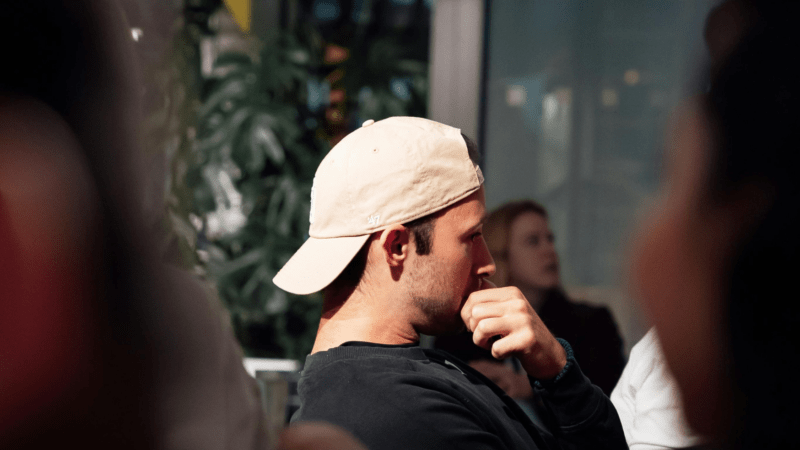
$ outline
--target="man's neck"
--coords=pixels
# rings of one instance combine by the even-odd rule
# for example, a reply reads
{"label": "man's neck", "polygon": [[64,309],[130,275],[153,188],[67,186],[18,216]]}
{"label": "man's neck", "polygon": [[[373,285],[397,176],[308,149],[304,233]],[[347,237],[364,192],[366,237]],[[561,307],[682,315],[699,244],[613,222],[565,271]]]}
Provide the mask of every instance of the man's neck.
{"label": "man's neck", "polygon": [[419,334],[409,322],[403,319],[402,313],[398,311],[392,311],[387,305],[393,302],[380,302],[378,298],[369,298],[359,291],[350,294],[346,299],[326,298],[312,353],[328,350],[350,341],[358,341],[392,345],[419,342]]}

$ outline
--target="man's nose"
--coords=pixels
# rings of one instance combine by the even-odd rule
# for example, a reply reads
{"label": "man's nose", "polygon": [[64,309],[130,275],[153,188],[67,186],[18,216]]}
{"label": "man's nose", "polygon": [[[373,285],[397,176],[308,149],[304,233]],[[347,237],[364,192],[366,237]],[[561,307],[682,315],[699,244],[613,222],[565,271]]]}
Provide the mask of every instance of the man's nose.
{"label": "man's nose", "polygon": [[496,270],[496,266],[492,256],[489,251],[487,245],[483,242],[476,258],[477,275],[484,277],[489,277],[495,274]]}

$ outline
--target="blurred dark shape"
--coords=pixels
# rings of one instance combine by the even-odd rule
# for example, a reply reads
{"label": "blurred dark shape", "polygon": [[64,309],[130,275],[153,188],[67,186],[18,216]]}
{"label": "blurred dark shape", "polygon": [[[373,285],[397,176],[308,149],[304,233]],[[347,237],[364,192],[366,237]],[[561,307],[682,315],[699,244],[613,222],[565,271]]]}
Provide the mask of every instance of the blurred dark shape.
{"label": "blurred dark shape", "polygon": [[740,241],[732,243],[736,248],[732,267],[726,278],[733,380],[739,392],[734,397],[736,416],[732,425],[737,448],[790,448],[798,445],[800,385],[792,374],[800,373],[800,308],[796,279],[800,266],[797,256],[800,251],[800,179],[797,172],[800,168],[800,113],[800,67],[786,49],[797,48],[800,7],[796,2],[766,2],[756,4],[762,17],[722,66],[709,94],[712,119],[717,127],[718,144],[713,155],[708,194],[712,202],[724,202],[749,183],[757,183],[762,191],[756,194],[754,213],[759,219]]}
{"label": "blurred dark shape", "polygon": [[116,1],[52,1],[4,3],[0,31],[5,63],[0,78],[0,267],[0,296],[2,300],[0,352],[0,448],[40,448],[78,445],[82,448],[254,448],[266,446],[266,434],[255,382],[243,369],[241,352],[213,295],[194,277],[161,266],[151,237],[143,224],[139,132],[141,120],[140,85],[129,25]]}
{"label": "blurred dark shape", "polygon": [[721,66],[735,49],[743,34],[757,21],[758,11],[750,1],[728,1],[721,4],[709,13],[704,30],[704,38],[710,56],[712,77],[718,75]]}
{"label": "blurred dark shape", "polygon": [[[639,241],[633,270],[643,301],[655,323],[669,365],[681,389],[686,415],[692,428],[710,437],[717,448],[797,448],[798,442],[800,387],[795,376],[800,368],[800,307],[795,279],[800,267],[797,256],[800,251],[800,184],[796,173],[800,164],[799,141],[800,69],[788,51],[799,44],[797,21],[800,5],[792,1],[732,1],[724,3],[710,15],[706,34],[712,58],[713,75],[710,92],[681,111],[673,135],[673,153],[665,193]],[[721,31],[714,28],[721,24],[730,27]]]}
{"label": "blurred dark shape", "polygon": [[[609,395],[613,389],[625,365],[622,340],[611,312],[605,307],[571,300],[561,287],[558,258],[544,207],[531,200],[522,200],[504,204],[493,211],[489,216],[484,227],[484,235],[497,267],[497,272],[489,279],[499,287],[512,286],[520,288],[544,323],[553,334],[570,342],[582,370],[592,382]],[[445,350],[468,362],[481,360],[497,362],[488,351],[476,346],[472,341],[472,333],[463,333],[456,336],[444,336],[436,338],[435,347]],[[527,377],[522,376],[515,384],[528,385]],[[530,390],[511,389],[530,396]]]}

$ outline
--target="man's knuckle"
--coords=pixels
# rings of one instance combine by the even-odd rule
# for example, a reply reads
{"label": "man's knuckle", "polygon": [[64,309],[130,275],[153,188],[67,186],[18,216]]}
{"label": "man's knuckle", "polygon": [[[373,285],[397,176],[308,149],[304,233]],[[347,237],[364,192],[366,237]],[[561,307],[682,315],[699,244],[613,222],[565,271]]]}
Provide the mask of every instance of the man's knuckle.
{"label": "man's knuckle", "polygon": [[527,307],[528,305],[526,301],[521,299],[517,299],[513,301],[512,306],[512,310],[517,313],[523,313],[527,311]]}
{"label": "man's knuckle", "polygon": [[527,328],[520,330],[520,335],[521,339],[525,341],[529,345],[534,343],[536,341],[536,337],[535,333],[532,329],[528,328]]}

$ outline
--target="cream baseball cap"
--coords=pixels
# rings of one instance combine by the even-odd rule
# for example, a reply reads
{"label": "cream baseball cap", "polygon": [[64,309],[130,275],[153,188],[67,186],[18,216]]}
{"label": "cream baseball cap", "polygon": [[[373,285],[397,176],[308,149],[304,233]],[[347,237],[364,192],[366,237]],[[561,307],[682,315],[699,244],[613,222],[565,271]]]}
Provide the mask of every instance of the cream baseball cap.
{"label": "cream baseball cap", "polygon": [[396,223],[406,223],[443,209],[470,195],[481,187],[483,178],[480,168],[470,160],[466,144],[459,129],[423,118],[407,117],[393,117],[376,122],[368,120],[361,127],[344,138],[327,154],[317,169],[311,192],[309,238],[274,277],[274,284],[288,292],[304,295],[324,289],[341,273],[372,234]]}

